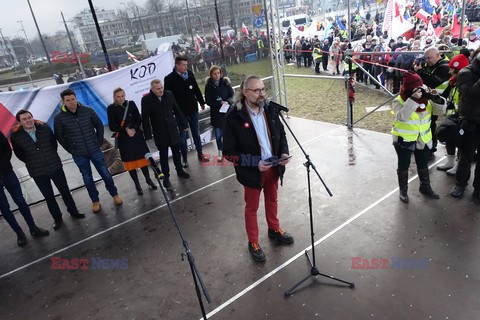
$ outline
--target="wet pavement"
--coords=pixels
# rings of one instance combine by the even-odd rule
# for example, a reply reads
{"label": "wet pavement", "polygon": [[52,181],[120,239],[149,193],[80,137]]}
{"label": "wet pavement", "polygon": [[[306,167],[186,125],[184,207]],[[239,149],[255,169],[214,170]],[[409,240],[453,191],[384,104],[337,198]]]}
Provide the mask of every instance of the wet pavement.
{"label": "wet pavement", "polygon": [[[293,157],[287,168],[283,187],[279,188],[279,217],[283,228],[295,236],[295,244],[284,246],[268,239],[262,201],[259,212],[260,243],[267,257],[266,263],[255,263],[249,256],[243,218],[243,189],[236,180],[232,166],[201,166],[193,153],[190,157],[190,180],[180,180],[173,174],[172,204],[195,259],[196,264],[212,300],[210,304],[205,303],[208,318],[213,319],[476,319],[480,297],[479,264],[480,228],[478,223],[479,205],[471,201],[471,187],[467,188],[464,199],[458,201],[447,195],[455,180],[435,168],[435,163],[443,160],[444,148],[440,149],[431,169],[432,187],[441,194],[440,200],[425,199],[419,192],[415,168],[411,166],[410,204],[402,204],[398,198],[395,155],[389,135],[358,129],[351,131],[342,126],[294,118],[288,121],[334,196],[330,198],[319,180],[312,172],[312,189],[316,263],[319,271],[355,283],[355,289],[323,277],[309,279],[289,297],[284,296],[285,291],[311,272],[303,251],[311,244],[306,177],[303,155],[290,136],[289,143]],[[141,178],[145,193],[139,197],[128,174],[120,174],[114,178],[125,203],[116,208],[102,183],[98,183],[103,209],[99,214],[91,213],[87,192],[83,187],[72,194],[86,219],[73,221],[65,211],[65,224],[59,231],[53,231],[51,218],[44,203],[33,206],[32,211],[38,225],[50,229],[50,236],[34,240],[28,234],[28,244],[21,249],[15,244],[16,237],[5,222],[0,219],[0,253],[0,319],[200,319],[201,315],[188,262],[182,255],[184,249],[160,190],[149,190]],[[67,259],[69,268],[76,259],[88,259],[87,268],[51,269],[68,264],[58,259]],[[203,151],[216,156],[216,145],[210,142]],[[26,226],[22,217],[16,213],[19,224]]]}

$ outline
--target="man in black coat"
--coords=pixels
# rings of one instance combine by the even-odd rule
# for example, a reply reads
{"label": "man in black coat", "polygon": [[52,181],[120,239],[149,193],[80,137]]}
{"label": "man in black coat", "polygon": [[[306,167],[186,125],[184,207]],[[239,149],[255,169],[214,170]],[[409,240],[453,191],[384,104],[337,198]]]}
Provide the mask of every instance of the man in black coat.
{"label": "man in black coat", "polygon": [[183,170],[181,160],[180,150],[179,146],[181,137],[179,130],[184,131],[188,130],[188,123],[177,104],[173,94],[169,91],[164,90],[164,86],[160,80],[154,79],[151,83],[151,91],[141,99],[142,118],[145,140],[151,139],[153,134],[154,141],[159,151],[161,168],[165,177],[163,183],[166,188],[171,186],[169,179],[168,148],[171,148],[173,160],[178,176],[182,178],[190,178],[189,174]]}
{"label": "man in black coat", "polygon": [[30,232],[34,237],[47,236],[49,232],[36,226],[28,205],[23,197],[23,193],[18,179],[13,170],[10,160],[11,160],[12,152],[10,145],[4,134],[0,130],[0,211],[5,219],[12,229],[17,235],[17,243],[19,246],[23,246],[27,243],[27,239],[22,229],[16,220],[10,209],[9,203],[5,193],[5,189],[10,193],[12,200],[16,203],[30,230]]}
{"label": "man in black coat", "polygon": [[54,122],[54,127],[55,135],[58,141],[66,151],[72,154],[73,159],[80,171],[89,195],[92,201],[92,212],[97,213],[102,209],[99,200],[99,194],[96,188],[92,173],[90,162],[92,162],[105,183],[105,187],[113,198],[114,203],[119,207],[123,202],[119,195],[111,175],[105,162],[104,156],[100,148],[103,142],[104,127],[100,119],[94,110],[78,102],[74,91],[70,89],[65,89],[60,95],[64,104],[61,108],[60,112],[55,115]]}
{"label": "man in black coat", "polygon": [[56,230],[60,228],[63,222],[62,213],[56,201],[53,189],[51,183],[53,181],[60,193],[70,215],[74,218],[84,218],[84,214],[79,213],[70,191],[65,174],[62,167],[62,163],[57,151],[58,144],[52,131],[48,125],[40,121],[35,121],[32,114],[28,111],[23,109],[17,112],[16,117],[19,124],[13,127],[11,137],[11,141],[14,152],[18,159],[25,163],[30,176],[32,177],[45,199],[49,210],[54,220],[53,228]]}
{"label": "man in black coat", "polygon": [[[199,130],[199,119],[198,104],[199,102],[203,111],[205,108],[205,101],[193,73],[187,69],[188,65],[187,57],[179,56],[175,60],[175,67],[172,72],[165,77],[164,81],[165,85],[165,89],[172,92],[177,104],[189,123],[197,153],[198,161],[207,162],[209,161],[202,151],[202,145]],[[184,163],[184,167],[188,167],[187,158],[187,131],[182,130],[180,134],[180,148]]]}
{"label": "man in black coat", "polygon": [[[448,81],[450,77],[448,62],[445,58],[441,56],[439,50],[435,47],[426,48],[424,55],[427,61],[426,64],[417,63],[412,67],[420,76],[427,87],[434,89],[441,95],[448,86]],[[436,147],[438,142],[436,135],[436,120],[438,119],[438,115],[432,115],[431,122],[432,139],[433,145],[431,151],[431,156],[432,158],[437,149]]]}
{"label": "man in black coat", "polygon": [[268,236],[284,243],[293,243],[294,239],[291,235],[281,229],[277,216],[278,202],[278,180],[283,178],[285,166],[289,161],[288,152],[288,145],[285,132],[275,109],[265,105],[266,90],[262,80],[256,76],[248,76],[241,84],[240,91],[234,98],[235,107],[227,114],[224,135],[224,158],[234,163],[237,180],[244,186],[245,200],[245,219],[249,251],[255,261],[265,261],[265,256],[258,243],[258,232],[257,213],[261,191],[264,190],[266,216],[268,225]]}
{"label": "man in black coat", "polygon": [[470,65],[462,69],[458,74],[456,84],[459,94],[459,101],[458,110],[462,125],[462,129],[464,133],[459,149],[459,160],[456,175],[456,183],[451,191],[451,195],[456,198],[462,197],[469,180],[471,172],[471,164],[475,156],[477,150],[475,173],[473,184],[474,189],[473,196],[477,201],[480,200],[480,157],[477,152],[480,147],[480,57],[478,54],[473,59]]}

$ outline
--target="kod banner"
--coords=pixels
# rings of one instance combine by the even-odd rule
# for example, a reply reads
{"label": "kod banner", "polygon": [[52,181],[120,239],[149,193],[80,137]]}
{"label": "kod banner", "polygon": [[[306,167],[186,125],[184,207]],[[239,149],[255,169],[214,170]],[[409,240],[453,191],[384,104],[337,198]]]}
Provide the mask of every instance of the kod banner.
{"label": "kod banner", "polygon": [[118,87],[122,87],[125,91],[127,100],[133,100],[140,108],[142,96],[148,93],[150,89],[150,83],[153,79],[157,78],[163,81],[164,77],[172,71],[174,66],[173,52],[168,51],[118,70],[94,77],[75,82],[29,90],[10,92],[0,92],[0,129],[6,136],[15,121],[15,114],[21,109],[25,109],[31,112],[36,119],[46,122],[52,127],[55,114],[60,110],[62,103],[60,96],[60,92],[68,88],[72,89],[76,92],[78,101],[93,108],[97,113],[104,124],[107,124],[107,106],[113,102],[113,90]]}

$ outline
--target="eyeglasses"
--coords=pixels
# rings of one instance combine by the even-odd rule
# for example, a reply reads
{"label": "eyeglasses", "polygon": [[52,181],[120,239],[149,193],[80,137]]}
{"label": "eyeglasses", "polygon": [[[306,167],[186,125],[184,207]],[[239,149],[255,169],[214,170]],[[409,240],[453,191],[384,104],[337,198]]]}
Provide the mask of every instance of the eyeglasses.
{"label": "eyeglasses", "polygon": [[246,89],[254,92],[257,94],[264,93],[266,93],[266,88],[260,88],[256,89]]}

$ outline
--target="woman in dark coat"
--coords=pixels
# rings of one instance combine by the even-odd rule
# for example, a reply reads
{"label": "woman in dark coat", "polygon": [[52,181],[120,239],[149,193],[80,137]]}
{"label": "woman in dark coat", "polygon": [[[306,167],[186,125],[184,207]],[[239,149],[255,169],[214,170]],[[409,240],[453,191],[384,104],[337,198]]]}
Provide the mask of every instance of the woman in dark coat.
{"label": "woman in dark coat", "polygon": [[210,114],[211,124],[214,129],[217,144],[219,161],[221,161],[222,157],[223,143],[223,130],[225,122],[225,117],[227,110],[222,110],[222,113],[220,110],[224,104],[232,105],[234,92],[230,85],[230,81],[227,77],[222,77],[222,73],[221,68],[217,65],[213,65],[210,69],[209,76],[206,81],[205,92],[205,101],[210,107]]}
{"label": "woman in dark coat", "polygon": [[[107,112],[109,125],[110,130],[115,133],[122,160],[125,166],[134,182],[138,194],[142,195],[143,191],[140,185],[136,169],[140,168],[145,176],[146,182],[152,189],[157,189],[157,187],[150,178],[149,174],[148,161],[144,158],[149,151],[140,128],[142,120],[135,102],[126,100],[124,91],[121,87],[114,90],[114,103],[108,106]],[[124,122],[123,118],[128,105],[128,110]]]}

